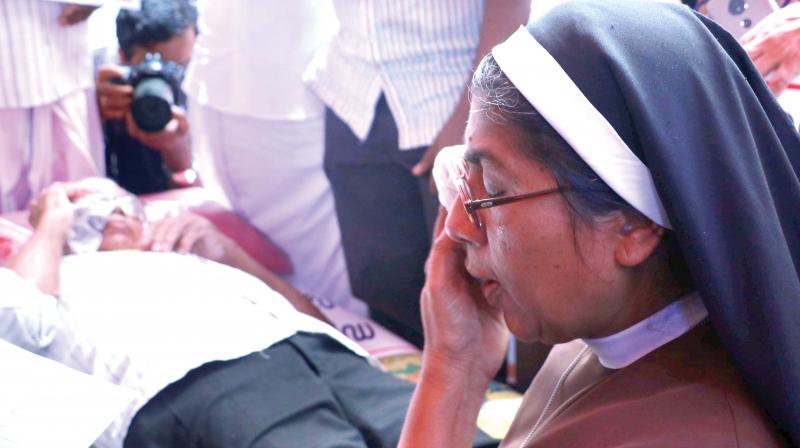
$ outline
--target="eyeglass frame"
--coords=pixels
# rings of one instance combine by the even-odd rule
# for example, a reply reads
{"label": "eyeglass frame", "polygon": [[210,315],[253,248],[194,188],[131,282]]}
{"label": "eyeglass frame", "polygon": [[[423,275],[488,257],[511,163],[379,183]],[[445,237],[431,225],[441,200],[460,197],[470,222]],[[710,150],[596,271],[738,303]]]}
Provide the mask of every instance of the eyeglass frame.
{"label": "eyeglass frame", "polygon": [[548,189],[515,195],[502,196],[493,198],[473,199],[472,192],[467,181],[468,169],[468,162],[463,158],[455,164],[456,168],[455,182],[458,193],[465,211],[470,221],[474,225],[479,229],[483,229],[483,223],[477,210],[485,209],[508,204],[527,199],[535,198],[569,190],[573,188],[559,186]]}

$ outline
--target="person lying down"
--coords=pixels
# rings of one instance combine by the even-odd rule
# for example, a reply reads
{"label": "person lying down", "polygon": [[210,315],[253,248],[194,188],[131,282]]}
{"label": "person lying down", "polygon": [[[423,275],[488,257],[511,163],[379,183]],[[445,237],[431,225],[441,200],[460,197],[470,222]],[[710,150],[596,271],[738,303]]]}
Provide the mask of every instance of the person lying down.
{"label": "person lying down", "polygon": [[[31,217],[36,231],[0,274],[0,338],[135,392],[136,399],[97,440],[96,447],[278,447],[282,446],[379,447],[396,445],[413,386],[369,364],[364,351],[329,325],[298,310],[321,316],[303,295],[255,262],[239,247],[199,216],[184,214],[148,223],[136,198],[114,186],[87,182],[53,185],[31,204]],[[99,231],[98,252],[86,248],[92,238],[76,238],[80,225]],[[88,202],[93,204],[90,220],[80,216]],[[476,445],[497,443],[479,434]],[[80,253],[64,253],[69,240]]]}

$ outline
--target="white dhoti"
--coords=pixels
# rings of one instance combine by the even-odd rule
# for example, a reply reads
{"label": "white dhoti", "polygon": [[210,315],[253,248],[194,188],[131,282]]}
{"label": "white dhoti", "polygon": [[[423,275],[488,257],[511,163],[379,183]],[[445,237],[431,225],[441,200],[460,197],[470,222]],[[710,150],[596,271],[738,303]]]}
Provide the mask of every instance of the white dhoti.
{"label": "white dhoti", "polygon": [[285,250],[294,265],[294,273],[286,279],[300,290],[314,297],[323,298],[360,315],[366,315],[366,305],[352,296],[331,189],[323,170],[324,138],[324,118],[320,116],[303,120],[266,120],[220,112],[212,107],[199,104],[190,97],[189,111],[196,165],[205,185],[210,188],[220,187],[233,208]]}

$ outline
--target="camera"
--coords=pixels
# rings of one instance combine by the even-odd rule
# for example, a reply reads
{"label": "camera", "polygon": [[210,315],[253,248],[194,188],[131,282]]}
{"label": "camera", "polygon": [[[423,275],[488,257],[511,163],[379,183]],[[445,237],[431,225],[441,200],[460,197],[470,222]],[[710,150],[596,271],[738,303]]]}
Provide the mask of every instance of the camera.
{"label": "camera", "polygon": [[114,81],[120,84],[127,84],[133,86],[133,95],[131,107],[132,117],[139,128],[146,132],[157,132],[163,130],[172,118],[172,107],[175,103],[180,93],[180,86],[184,76],[184,68],[175,62],[163,61],[159,53],[148,53],[142,62],[136,65],[125,67],[123,77]]}

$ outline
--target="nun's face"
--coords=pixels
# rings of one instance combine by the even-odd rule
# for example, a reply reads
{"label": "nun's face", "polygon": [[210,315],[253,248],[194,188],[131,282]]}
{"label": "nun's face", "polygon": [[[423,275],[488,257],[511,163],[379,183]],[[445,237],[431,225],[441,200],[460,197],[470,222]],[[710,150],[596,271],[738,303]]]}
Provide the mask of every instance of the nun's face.
{"label": "nun's face", "polygon": [[[555,343],[582,337],[604,336],[615,315],[624,304],[619,290],[613,252],[614,234],[600,226],[576,225],[562,195],[555,193],[478,211],[484,226],[479,229],[469,220],[463,207],[454,206],[446,222],[447,235],[465,245],[467,270],[482,283],[483,294],[491,305],[500,308],[511,331],[522,340]],[[552,174],[540,164],[523,155],[518,148],[520,135],[516,129],[494,123],[479,112],[471,113],[466,132],[467,156],[469,167],[467,182],[474,199],[521,194],[555,188],[557,184]]]}

